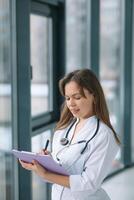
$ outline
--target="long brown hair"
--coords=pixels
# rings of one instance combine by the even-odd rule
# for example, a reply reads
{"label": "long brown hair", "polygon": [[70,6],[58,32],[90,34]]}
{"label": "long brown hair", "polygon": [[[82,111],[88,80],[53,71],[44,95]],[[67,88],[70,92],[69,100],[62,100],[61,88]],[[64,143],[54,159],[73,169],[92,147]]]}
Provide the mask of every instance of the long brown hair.
{"label": "long brown hair", "polygon": [[[120,141],[114,129],[111,124],[109,116],[109,114],[105,98],[102,87],[97,78],[95,74],[89,69],[83,69],[79,70],[76,70],[72,72],[71,72],[62,78],[59,82],[59,86],[60,92],[62,96],[65,96],[65,85],[71,81],[75,81],[80,87],[82,95],[84,96],[84,93],[83,88],[87,89],[88,91],[94,95],[94,101],[95,99],[94,107],[94,111],[96,116],[102,121],[110,128],[112,129],[114,136],[118,144],[120,144]],[[73,116],[73,115],[68,108],[66,104],[66,102],[64,102],[61,108],[61,112],[60,119],[56,126],[56,130],[66,128],[70,123],[74,117]]]}

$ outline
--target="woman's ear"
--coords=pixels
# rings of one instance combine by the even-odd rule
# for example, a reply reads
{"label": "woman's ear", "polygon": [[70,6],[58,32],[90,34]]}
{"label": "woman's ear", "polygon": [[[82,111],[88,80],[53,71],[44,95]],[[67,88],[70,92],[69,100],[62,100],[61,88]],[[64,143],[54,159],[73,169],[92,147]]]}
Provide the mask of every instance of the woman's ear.
{"label": "woman's ear", "polygon": [[96,110],[96,99],[94,95],[93,105],[94,113],[96,114],[97,113]]}
{"label": "woman's ear", "polygon": [[96,102],[95,94],[91,94],[93,95],[93,103],[95,106]]}
{"label": "woman's ear", "polygon": [[93,100],[94,105],[96,105],[96,101],[94,97],[94,102]]}

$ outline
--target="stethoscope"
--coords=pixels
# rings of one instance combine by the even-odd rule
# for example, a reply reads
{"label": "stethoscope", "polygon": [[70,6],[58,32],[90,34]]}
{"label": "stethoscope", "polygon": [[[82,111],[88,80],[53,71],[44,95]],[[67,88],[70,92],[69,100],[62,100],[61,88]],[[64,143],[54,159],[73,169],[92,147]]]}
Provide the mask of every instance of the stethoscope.
{"label": "stethoscope", "polygon": [[[76,142],[78,143],[70,144],[71,145],[80,144],[81,143],[85,143],[85,145],[81,152],[79,153],[82,154],[85,152],[85,151],[87,147],[89,142],[95,137],[98,132],[99,128],[99,118],[97,118],[97,124],[96,129],[92,137],[88,140],[83,140]],[[68,129],[64,138],[61,138],[60,143],[61,145],[65,146],[69,145],[69,141],[68,136],[71,129],[75,123],[76,122],[76,118],[72,123]]]}
{"label": "stethoscope", "polygon": [[[70,142],[68,138],[69,134],[69,133],[74,124],[75,124],[76,120],[76,119],[74,120],[68,129],[66,133],[64,138],[61,138],[60,143],[60,144],[64,146],[65,147],[58,151],[58,153],[56,154],[56,158],[60,165],[62,166],[61,162],[60,164],[60,159],[58,158],[58,154],[64,150],[62,149],[65,149],[68,145],[68,147],[74,145],[78,144],[83,143],[85,142],[85,146],[84,147],[80,153],[80,154],[77,159],[73,162],[71,166],[70,165],[68,169],[71,168],[71,167],[80,157],[85,151],[87,147],[89,142],[95,137],[98,132],[100,123],[99,123],[100,121],[97,117],[97,124],[96,129],[92,137],[88,140],[83,140],[79,141],[76,143],[71,144],[70,145],[71,141]],[[63,192],[64,190],[64,186],[60,195],[60,200],[62,199]],[[86,169],[85,166],[86,162],[85,160],[83,167],[83,171],[87,170]],[[87,159],[88,161],[88,158]]]}

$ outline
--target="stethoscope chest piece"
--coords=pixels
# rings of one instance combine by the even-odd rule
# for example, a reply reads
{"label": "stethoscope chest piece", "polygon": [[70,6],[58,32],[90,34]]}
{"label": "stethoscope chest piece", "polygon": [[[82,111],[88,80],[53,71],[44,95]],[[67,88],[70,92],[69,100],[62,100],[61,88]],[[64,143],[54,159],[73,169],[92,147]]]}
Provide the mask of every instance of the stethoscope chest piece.
{"label": "stethoscope chest piece", "polygon": [[63,145],[64,146],[68,144],[69,142],[68,138],[61,138],[60,142],[62,146]]}

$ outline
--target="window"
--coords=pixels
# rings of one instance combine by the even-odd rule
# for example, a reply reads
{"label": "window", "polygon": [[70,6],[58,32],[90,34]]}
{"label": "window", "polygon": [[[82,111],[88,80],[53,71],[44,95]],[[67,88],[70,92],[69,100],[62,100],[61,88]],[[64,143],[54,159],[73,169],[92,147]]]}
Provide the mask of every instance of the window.
{"label": "window", "polygon": [[[122,136],[121,129],[121,106],[120,108],[121,102],[121,91],[122,87],[121,82],[121,71],[123,70],[121,67],[121,59],[120,61],[121,53],[121,43],[120,45],[121,39],[120,41],[121,33],[121,4],[120,0],[112,0],[106,1],[108,0],[101,0],[100,3],[101,3],[100,10],[100,76],[101,82],[106,98],[107,104],[109,109],[111,122],[117,133],[121,136]],[[122,166],[121,159],[121,152],[119,152],[116,159],[113,164],[113,170]]]}
{"label": "window", "polygon": [[0,162],[0,199],[5,200],[13,200],[13,177],[12,158],[10,154],[10,150],[12,149],[12,135],[11,116],[11,76],[10,55],[10,47],[11,49],[10,40],[10,7],[9,3],[11,3],[7,0],[1,0],[0,3]]}
{"label": "window", "polygon": [[66,3],[66,43],[67,47],[66,52],[66,70],[67,72],[71,71],[75,69],[89,67],[90,56],[89,49],[90,44],[89,40],[90,36],[90,22],[89,18],[90,12],[90,1],[88,0],[67,0]]}
{"label": "window", "polygon": [[[37,176],[35,175],[37,174],[32,173],[32,196],[33,196],[32,200],[38,200],[36,199],[41,200],[48,200],[48,190],[47,192],[48,187],[47,186],[49,185],[45,184],[45,183],[42,179]],[[50,141],[47,151],[51,151],[51,146],[50,146],[52,142],[52,137],[51,139],[52,135],[51,130],[47,130],[40,134],[33,137],[32,138],[31,145],[32,143],[32,151],[34,152],[38,152],[42,149],[43,149],[48,138]]]}
{"label": "window", "polygon": [[52,71],[52,19],[41,15],[31,14],[30,18],[31,28],[30,32],[31,36],[31,61],[32,71],[31,92],[31,104],[32,116],[36,116],[52,110],[52,88],[52,75],[51,77]]}
{"label": "window", "polygon": [[[49,144],[48,150],[51,151],[52,135],[52,130],[54,124],[50,123],[54,115],[55,107],[55,103],[56,101],[54,95],[54,82],[55,78],[53,76],[53,71],[55,71],[54,67],[56,62],[53,62],[54,58],[55,51],[54,44],[54,31],[55,23],[53,15],[54,15],[52,7],[42,3],[43,4],[32,2],[32,8],[30,16],[30,39],[31,63],[32,69],[31,92],[31,110],[32,122],[31,145],[31,150],[34,152],[39,152],[45,145],[47,139],[51,140]],[[32,200],[36,200],[36,199],[40,200],[45,199],[43,200],[48,200],[51,188],[49,184],[44,181],[34,173],[32,173]]]}

